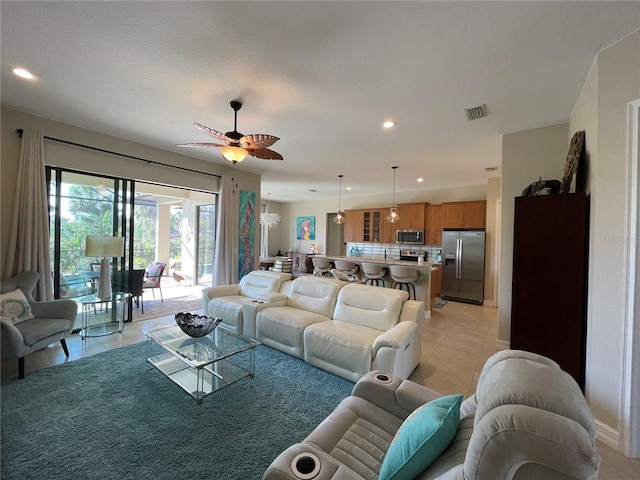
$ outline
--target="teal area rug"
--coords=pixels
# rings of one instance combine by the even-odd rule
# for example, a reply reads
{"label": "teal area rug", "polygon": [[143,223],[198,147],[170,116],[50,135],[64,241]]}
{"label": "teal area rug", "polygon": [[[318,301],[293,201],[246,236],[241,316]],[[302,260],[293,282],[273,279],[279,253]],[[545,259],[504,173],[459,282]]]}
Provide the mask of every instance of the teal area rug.
{"label": "teal area rug", "polygon": [[129,479],[199,479],[242,480],[259,479],[273,459],[288,446],[301,440],[322,421],[353,388],[352,383],[265,346],[258,346],[256,352],[256,377],[243,379],[205,398],[201,405],[147,362],[144,342],[28,374],[24,380],[6,380],[1,383],[1,464],[0,475],[3,480],[46,479],[118,480]]}

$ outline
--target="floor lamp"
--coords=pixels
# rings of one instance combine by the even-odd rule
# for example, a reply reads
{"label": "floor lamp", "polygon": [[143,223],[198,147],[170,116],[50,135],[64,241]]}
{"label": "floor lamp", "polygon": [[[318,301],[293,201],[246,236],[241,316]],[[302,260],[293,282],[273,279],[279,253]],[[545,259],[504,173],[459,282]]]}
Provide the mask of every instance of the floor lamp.
{"label": "floor lamp", "polygon": [[88,235],[86,239],[85,257],[90,257],[101,258],[100,269],[100,273],[98,287],[98,298],[102,300],[107,300],[111,298],[111,286],[110,263],[109,259],[113,257],[122,257],[124,254],[124,237],[96,236]]}

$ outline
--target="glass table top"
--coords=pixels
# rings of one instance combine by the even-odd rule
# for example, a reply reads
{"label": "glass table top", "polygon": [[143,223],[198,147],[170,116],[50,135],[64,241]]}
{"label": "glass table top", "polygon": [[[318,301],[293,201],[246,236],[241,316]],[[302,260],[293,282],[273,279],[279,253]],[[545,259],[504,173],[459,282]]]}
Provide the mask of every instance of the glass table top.
{"label": "glass table top", "polygon": [[256,347],[261,343],[256,340],[237,334],[221,326],[217,327],[214,331],[207,335],[199,338],[193,338],[184,333],[178,325],[167,325],[149,329],[141,332],[168,351],[180,356],[183,361],[194,368],[201,368],[225,358]]}

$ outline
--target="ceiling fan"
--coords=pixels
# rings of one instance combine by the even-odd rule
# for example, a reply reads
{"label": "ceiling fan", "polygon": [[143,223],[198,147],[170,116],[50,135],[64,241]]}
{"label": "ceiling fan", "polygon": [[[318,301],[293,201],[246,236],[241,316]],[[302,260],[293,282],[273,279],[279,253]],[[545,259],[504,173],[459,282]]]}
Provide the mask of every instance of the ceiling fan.
{"label": "ceiling fan", "polygon": [[237,112],[242,107],[242,103],[237,100],[233,100],[229,103],[234,112],[234,130],[230,132],[222,133],[203,125],[194,122],[195,127],[211,135],[226,144],[214,143],[195,143],[177,144],[177,146],[186,147],[220,147],[223,158],[229,163],[234,165],[243,160],[247,154],[257,158],[268,160],[283,160],[282,155],[268,148],[280,138],[271,135],[261,134],[253,134],[245,135],[237,131]]}

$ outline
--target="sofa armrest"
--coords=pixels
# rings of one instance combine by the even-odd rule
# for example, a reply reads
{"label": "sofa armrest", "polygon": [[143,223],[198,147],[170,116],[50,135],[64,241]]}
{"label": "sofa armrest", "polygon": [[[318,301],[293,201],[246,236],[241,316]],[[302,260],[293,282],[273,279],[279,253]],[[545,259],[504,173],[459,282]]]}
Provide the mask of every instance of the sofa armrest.
{"label": "sofa armrest", "polygon": [[405,349],[409,347],[412,340],[416,338],[417,323],[406,320],[405,322],[400,322],[390,329],[378,336],[374,342],[372,349],[372,359],[375,359],[378,350],[383,347],[388,347],[396,349]]}
{"label": "sofa armrest", "polygon": [[[313,478],[313,480],[361,480],[361,477],[338,461],[329,454],[322,451],[306,443],[299,443],[293,445],[280,454],[271,464],[263,475],[262,480],[300,480],[300,478]],[[295,475],[293,470],[297,468],[299,472],[302,467],[307,476],[299,475]],[[314,475],[309,471],[313,472],[312,468],[317,469],[317,473]]]}
{"label": "sofa armrest", "polygon": [[23,357],[28,352],[29,348],[24,342],[23,336],[13,323],[6,321],[0,321],[0,325],[1,355],[2,359],[11,358],[16,358]]}
{"label": "sofa armrest", "polygon": [[434,399],[441,397],[441,394],[409,380],[402,380],[379,370],[374,370],[364,375],[355,385],[351,394],[364,399],[397,416],[404,419],[417,408]]}
{"label": "sofa armrest", "polygon": [[57,300],[42,302],[35,302],[30,305],[32,314],[37,318],[66,319],[75,322],[79,305],[75,301],[68,299],[61,299]]}
{"label": "sofa armrest", "polygon": [[[237,333],[241,333],[245,336],[252,338],[256,338],[257,333],[256,330],[256,321],[258,312],[267,307],[282,306],[286,306],[286,295],[284,298],[275,300],[270,302],[257,299],[242,305],[243,319],[243,331]],[[280,293],[275,295],[281,295]]]}
{"label": "sofa armrest", "polygon": [[215,286],[202,289],[203,309],[203,314],[207,317],[209,314],[209,301],[214,298],[224,296],[240,295],[240,284],[231,284],[233,285]]}

